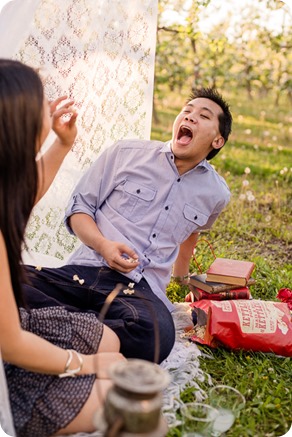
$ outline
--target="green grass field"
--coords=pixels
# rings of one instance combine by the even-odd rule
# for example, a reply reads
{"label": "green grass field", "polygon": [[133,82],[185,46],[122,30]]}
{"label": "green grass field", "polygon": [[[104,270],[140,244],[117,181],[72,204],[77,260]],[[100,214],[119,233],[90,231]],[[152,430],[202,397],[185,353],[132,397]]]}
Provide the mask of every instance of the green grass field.
{"label": "green grass field", "polygon": [[[292,125],[291,104],[284,102],[276,108],[271,100],[255,99],[251,102],[244,98],[244,92],[240,91],[240,100],[234,95],[225,96],[230,103],[234,120],[232,133],[228,142],[220,152],[211,162],[228,183],[232,194],[232,200],[210,231],[201,235],[211,243],[216,255],[221,257],[251,260],[256,266],[253,276],[256,280],[256,285],[251,288],[253,298],[276,301],[276,294],[281,287],[292,288],[292,223],[291,219],[292,201],[291,183],[292,179]],[[223,383],[239,389],[246,396],[246,407],[231,429],[225,435],[231,437],[276,437],[285,435],[291,427],[291,394],[292,372],[291,359],[259,352],[241,351],[229,351],[223,348],[211,349],[204,346],[198,346],[214,358],[200,358],[200,366],[212,379],[213,383]],[[157,102],[156,106],[159,117],[159,123],[153,123],[151,138],[165,141],[171,138],[172,123],[184,102],[185,98],[179,100],[172,95],[162,102]],[[204,272],[214,257],[206,244],[198,244],[195,258]],[[188,289],[173,282],[168,287],[168,295],[171,301],[183,301]],[[184,401],[195,401],[195,396],[191,389],[181,394]],[[180,436],[182,431],[178,428],[169,431],[168,436]],[[190,262],[190,271],[195,272],[197,268],[196,263]],[[207,379],[204,383],[198,382],[204,389],[208,389]]]}

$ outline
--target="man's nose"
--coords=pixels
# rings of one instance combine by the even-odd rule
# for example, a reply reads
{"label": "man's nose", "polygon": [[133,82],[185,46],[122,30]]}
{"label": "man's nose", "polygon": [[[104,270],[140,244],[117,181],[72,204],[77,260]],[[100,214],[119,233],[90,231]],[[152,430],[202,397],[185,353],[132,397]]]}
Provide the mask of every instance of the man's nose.
{"label": "man's nose", "polygon": [[185,120],[188,121],[193,122],[191,123],[196,123],[197,121],[195,116],[189,114],[185,116]]}

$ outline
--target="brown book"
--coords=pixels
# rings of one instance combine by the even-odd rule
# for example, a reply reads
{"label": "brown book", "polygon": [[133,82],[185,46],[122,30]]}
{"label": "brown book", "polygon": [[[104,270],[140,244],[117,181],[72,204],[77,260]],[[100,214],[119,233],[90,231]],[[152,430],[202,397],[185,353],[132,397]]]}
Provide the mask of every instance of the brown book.
{"label": "brown book", "polygon": [[221,282],[233,285],[246,286],[251,275],[255,267],[254,263],[250,261],[236,260],[232,259],[220,258],[216,258],[209,268],[206,272],[207,276],[206,280],[208,281]]}
{"label": "brown book", "polygon": [[[194,274],[190,275],[189,279],[189,283],[194,286],[206,292],[211,293],[215,293],[232,290],[238,288],[238,285],[233,285],[227,284],[220,282],[211,282],[206,280],[207,276],[206,273],[202,273],[204,274]],[[248,286],[254,285],[256,282],[254,278],[249,278],[247,285]]]}
{"label": "brown book", "polygon": [[187,302],[188,301],[197,301],[202,299],[213,300],[222,301],[220,300],[241,299],[251,299],[252,297],[250,291],[248,287],[244,287],[238,288],[232,290],[215,293],[209,293],[205,291],[195,287],[191,287],[191,292],[194,296],[188,296]]}

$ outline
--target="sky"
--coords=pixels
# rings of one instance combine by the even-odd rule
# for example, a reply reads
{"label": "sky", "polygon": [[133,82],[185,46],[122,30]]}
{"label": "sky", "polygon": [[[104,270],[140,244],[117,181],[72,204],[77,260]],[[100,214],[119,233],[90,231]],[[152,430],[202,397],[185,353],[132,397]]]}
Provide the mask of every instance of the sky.
{"label": "sky", "polygon": [[[212,0],[210,4],[206,8],[206,13],[201,15],[201,18],[198,24],[201,30],[207,32],[216,24],[222,22],[229,13],[233,16],[230,22],[234,24],[240,20],[242,13],[247,6],[254,6],[257,2],[257,6],[263,10],[263,20],[268,29],[273,30],[281,29],[283,21],[283,16],[285,14],[286,24],[291,23],[292,17],[292,0],[277,0],[280,4],[282,3],[283,8],[280,7],[271,13],[265,14],[267,10],[265,5],[255,0]],[[182,25],[184,22],[184,17],[176,12],[174,11],[168,11],[163,18],[164,24],[167,25],[180,22]],[[195,0],[185,0],[191,2]],[[206,18],[202,18],[204,14]]]}

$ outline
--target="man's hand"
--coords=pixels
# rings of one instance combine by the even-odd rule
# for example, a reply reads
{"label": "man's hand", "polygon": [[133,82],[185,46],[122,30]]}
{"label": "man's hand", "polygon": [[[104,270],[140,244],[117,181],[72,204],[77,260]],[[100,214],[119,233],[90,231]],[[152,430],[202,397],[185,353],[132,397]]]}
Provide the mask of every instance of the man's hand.
{"label": "man's hand", "polygon": [[[66,96],[62,96],[50,103],[50,108],[52,119],[52,128],[58,137],[60,143],[66,147],[72,147],[76,137],[77,133],[76,120],[78,115],[76,111],[73,106],[75,100],[68,100]],[[62,101],[64,101],[67,100],[62,106],[58,107]]]}
{"label": "man's hand", "polygon": [[124,273],[128,273],[135,269],[139,263],[139,260],[135,251],[130,248],[125,244],[109,240],[105,240],[105,241],[100,248],[100,253],[106,261],[108,263],[109,267],[117,271]]}

